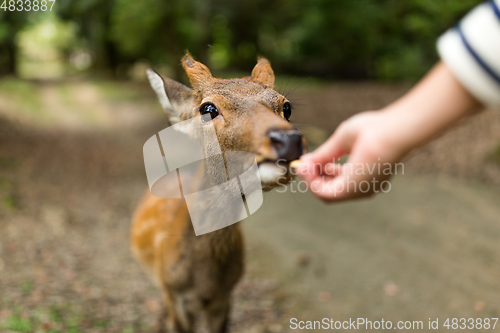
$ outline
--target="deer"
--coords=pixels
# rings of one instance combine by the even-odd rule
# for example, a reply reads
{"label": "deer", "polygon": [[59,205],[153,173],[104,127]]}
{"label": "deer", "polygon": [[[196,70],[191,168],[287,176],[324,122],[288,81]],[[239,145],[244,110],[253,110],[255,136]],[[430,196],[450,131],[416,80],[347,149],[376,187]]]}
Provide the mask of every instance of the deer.
{"label": "deer", "polygon": [[[146,191],[133,216],[131,231],[131,244],[132,252],[160,289],[164,308],[160,332],[168,331],[182,333],[194,332],[196,322],[202,317],[209,332],[216,333],[227,332],[231,301],[231,292],[244,273],[244,240],[239,222],[203,235],[195,235],[185,200],[181,198],[159,198]],[[266,192],[288,183],[294,175],[289,163],[297,159],[306,151],[306,141],[300,132],[289,122],[292,111],[290,101],[274,89],[275,77],[269,61],[260,56],[250,75],[242,78],[222,79],[213,77],[207,66],[195,60],[188,52],[180,62],[191,84],[191,88],[148,69],[147,76],[171,124],[178,123],[202,115],[213,124],[222,152],[241,151],[252,153],[258,166],[262,191]],[[197,173],[192,176],[189,186],[195,189],[199,184]],[[203,172],[210,172],[209,165],[200,165]],[[177,186],[177,178],[173,176],[172,183]]]}

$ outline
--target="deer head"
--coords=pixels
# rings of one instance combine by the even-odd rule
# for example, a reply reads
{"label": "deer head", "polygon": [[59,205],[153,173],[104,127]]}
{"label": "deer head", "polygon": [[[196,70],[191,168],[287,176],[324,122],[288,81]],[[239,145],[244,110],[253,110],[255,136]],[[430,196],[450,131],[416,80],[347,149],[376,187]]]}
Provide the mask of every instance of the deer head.
{"label": "deer head", "polygon": [[[152,87],[156,93],[163,108],[172,124],[201,115],[203,120],[212,122],[222,151],[245,151],[253,153],[259,166],[263,189],[269,190],[277,186],[286,184],[290,179],[289,162],[299,158],[303,154],[305,147],[305,140],[299,131],[290,124],[291,106],[286,97],[274,90],[274,73],[268,60],[260,57],[249,78],[223,79],[214,78],[207,66],[194,60],[189,53],[182,58],[182,65],[190,81],[192,88],[162,76],[149,69],[147,74]],[[182,131],[189,135],[193,128],[182,128]]]}

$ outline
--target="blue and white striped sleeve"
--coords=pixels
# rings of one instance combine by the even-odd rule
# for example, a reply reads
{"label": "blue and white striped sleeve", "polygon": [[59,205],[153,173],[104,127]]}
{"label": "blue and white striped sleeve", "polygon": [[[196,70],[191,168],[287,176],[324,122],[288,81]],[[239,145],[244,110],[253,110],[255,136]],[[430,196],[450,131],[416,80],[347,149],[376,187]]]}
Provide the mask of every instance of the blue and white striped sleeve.
{"label": "blue and white striped sleeve", "polygon": [[451,70],[459,81],[479,100],[489,106],[500,107],[500,0],[492,0],[476,7],[463,18],[455,27],[448,30],[438,39],[437,46],[441,58]]}

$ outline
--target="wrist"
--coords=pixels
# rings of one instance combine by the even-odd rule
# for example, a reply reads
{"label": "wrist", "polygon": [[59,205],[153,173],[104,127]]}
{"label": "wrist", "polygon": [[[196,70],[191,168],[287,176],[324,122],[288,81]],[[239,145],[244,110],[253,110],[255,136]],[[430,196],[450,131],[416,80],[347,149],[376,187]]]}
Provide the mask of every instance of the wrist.
{"label": "wrist", "polygon": [[409,115],[407,111],[406,113],[407,107],[394,107],[390,105],[378,111],[381,113],[382,125],[381,132],[384,137],[384,140],[388,149],[394,153],[392,159],[399,160],[405,156],[409,151],[422,144],[423,140],[421,134],[421,129],[413,115]]}

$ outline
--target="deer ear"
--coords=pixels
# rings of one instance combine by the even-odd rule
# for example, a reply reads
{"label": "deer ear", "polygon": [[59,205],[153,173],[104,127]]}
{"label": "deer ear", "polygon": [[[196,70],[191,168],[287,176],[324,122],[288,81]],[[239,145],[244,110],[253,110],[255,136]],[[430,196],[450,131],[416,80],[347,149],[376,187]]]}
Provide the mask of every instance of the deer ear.
{"label": "deer ear", "polygon": [[260,83],[269,88],[274,88],[275,77],[269,61],[265,58],[259,57],[256,65],[252,71],[252,80],[256,82]]}
{"label": "deer ear", "polygon": [[188,53],[182,58],[182,65],[191,84],[193,88],[198,91],[202,91],[209,85],[211,85],[213,79],[214,79],[210,71],[207,66],[199,62],[194,60],[192,56]]}
{"label": "deer ear", "polygon": [[192,113],[195,108],[195,99],[193,94],[193,90],[178,82],[161,76],[152,69],[147,69],[147,75],[151,86],[157,95],[160,103],[169,118],[170,123],[173,124],[191,117],[190,113]]}

